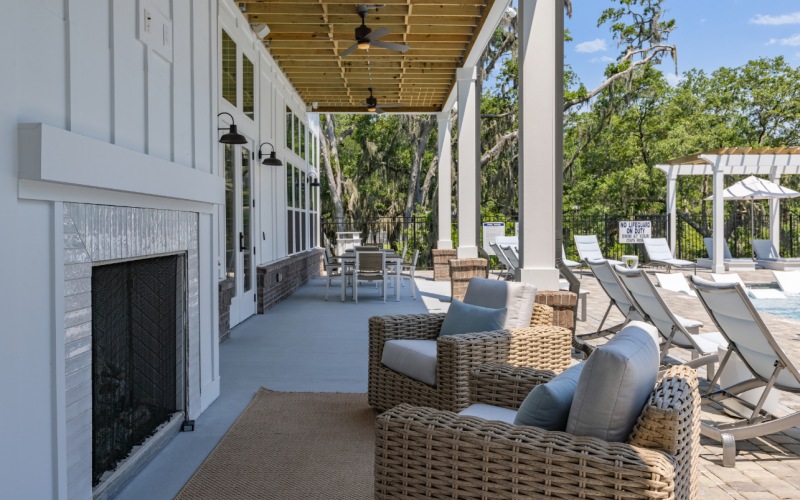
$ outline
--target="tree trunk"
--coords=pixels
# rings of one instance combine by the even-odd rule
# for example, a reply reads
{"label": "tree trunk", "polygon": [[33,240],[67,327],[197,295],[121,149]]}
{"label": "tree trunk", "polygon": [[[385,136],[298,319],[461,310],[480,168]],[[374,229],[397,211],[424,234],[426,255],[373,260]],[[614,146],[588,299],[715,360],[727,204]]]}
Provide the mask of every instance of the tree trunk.
{"label": "tree trunk", "polygon": [[342,193],[341,170],[339,161],[338,148],[333,118],[331,115],[326,113],[324,116],[325,120],[325,125],[322,135],[322,155],[328,181],[329,189],[334,207],[334,215],[335,221],[344,221],[344,213],[342,201]]}

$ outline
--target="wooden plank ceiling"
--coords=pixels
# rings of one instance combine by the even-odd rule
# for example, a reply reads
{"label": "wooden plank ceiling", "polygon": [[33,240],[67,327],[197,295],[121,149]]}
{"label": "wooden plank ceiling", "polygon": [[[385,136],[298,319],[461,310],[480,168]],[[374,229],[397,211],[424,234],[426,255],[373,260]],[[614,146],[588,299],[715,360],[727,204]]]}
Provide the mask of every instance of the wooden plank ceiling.
{"label": "wooden plank ceiling", "polygon": [[[264,41],[270,53],[307,104],[317,103],[316,112],[366,113],[365,101],[372,86],[379,104],[400,105],[387,108],[386,112],[432,113],[441,111],[455,83],[455,72],[471,49],[494,0],[384,0],[378,4],[364,4],[363,0],[247,0],[239,3],[251,24],[266,23],[271,31]],[[405,53],[377,47],[356,51],[344,57],[338,55],[355,43],[355,29],[362,24],[357,9],[361,5],[384,5],[378,10],[369,9],[365,24],[374,31],[382,27],[391,31],[379,41],[409,45]]]}

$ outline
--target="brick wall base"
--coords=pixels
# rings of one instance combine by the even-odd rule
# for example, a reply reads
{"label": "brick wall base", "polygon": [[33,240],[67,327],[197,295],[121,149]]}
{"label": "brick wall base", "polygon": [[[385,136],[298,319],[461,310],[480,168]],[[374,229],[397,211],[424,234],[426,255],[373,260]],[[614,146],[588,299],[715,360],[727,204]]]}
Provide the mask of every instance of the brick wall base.
{"label": "brick wall base", "polygon": [[219,298],[219,341],[220,343],[228,339],[230,335],[230,312],[232,297],[232,293],[235,283],[233,279],[229,278],[219,282],[218,288]]}
{"label": "brick wall base", "polygon": [[457,251],[454,249],[432,249],[434,276],[434,281],[450,281],[449,260],[457,258]]}
{"label": "brick wall base", "polygon": [[323,268],[323,249],[313,249],[257,268],[257,314],[262,314],[273,307],[278,303],[292,295],[292,293],[310,280],[319,276]]}
{"label": "brick wall base", "polygon": [[573,330],[575,324],[575,316],[577,300],[577,294],[567,291],[538,290],[535,297],[535,302],[551,306],[554,310],[554,316],[553,325],[558,326]]}
{"label": "brick wall base", "polygon": [[488,278],[488,263],[487,259],[477,258],[472,258],[468,259],[449,259],[449,271],[451,283],[451,298],[462,301],[465,295],[469,280],[474,277]]}

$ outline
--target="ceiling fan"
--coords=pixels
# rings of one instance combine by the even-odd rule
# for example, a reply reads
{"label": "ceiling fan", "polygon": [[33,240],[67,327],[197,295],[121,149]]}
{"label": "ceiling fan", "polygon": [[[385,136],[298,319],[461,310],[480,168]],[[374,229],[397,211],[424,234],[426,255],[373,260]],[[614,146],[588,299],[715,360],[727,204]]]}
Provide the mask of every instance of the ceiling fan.
{"label": "ceiling fan", "polygon": [[367,107],[367,112],[375,112],[381,115],[384,111],[384,108],[396,108],[405,106],[399,103],[379,104],[377,98],[374,97],[373,92],[373,88],[369,88],[370,96],[366,99],[364,103]]}
{"label": "ceiling fan", "polygon": [[[371,47],[377,47],[397,51],[403,53],[410,48],[406,45],[382,41],[378,40],[392,32],[386,28],[379,28],[374,31],[365,24],[366,15],[370,9],[377,10],[383,7],[383,5],[366,5],[362,4],[357,6],[357,12],[361,19],[361,25],[355,29],[355,43],[340,53],[339,56],[342,57],[349,55],[358,49],[368,49]],[[332,38],[315,35],[315,38],[322,38],[331,40],[350,41],[353,39]]]}

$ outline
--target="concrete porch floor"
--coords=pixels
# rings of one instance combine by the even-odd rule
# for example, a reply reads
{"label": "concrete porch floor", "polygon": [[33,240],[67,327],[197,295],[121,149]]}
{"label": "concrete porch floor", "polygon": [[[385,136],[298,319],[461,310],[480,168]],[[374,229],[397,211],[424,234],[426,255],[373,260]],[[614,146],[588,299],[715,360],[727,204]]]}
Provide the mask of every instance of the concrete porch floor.
{"label": "concrete porch floor", "polygon": [[[378,291],[368,286],[360,289],[359,303],[338,301],[338,287],[333,286],[328,302],[324,301],[325,279],[315,279],[264,315],[253,316],[235,328],[220,350],[221,395],[196,422],[196,431],[178,434],[118,495],[119,499],[162,499],[173,498],[222,437],[261,386],[278,391],[313,392],[367,392],[367,319],[373,315],[443,312],[449,307],[450,282],[433,282],[431,272],[419,272],[417,301],[411,299],[408,285],[401,290],[401,302],[394,302],[392,292],[384,305]],[[711,440],[702,438],[699,497],[750,499],[800,498],[800,427],[771,436],[737,443],[737,468],[724,468],[721,464],[721,447]],[[591,274],[583,274],[582,287],[589,291],[586,322],[578,322],[578,333],[596,330],[609,301]],[[765,314],[764,318],[787,353],[800,365],[800,323]],[[666,302],[680,315],[705,322],[704,331],[713,331],[713,324],[697,300],[665,291]],[[770,270],[741,273],[746,282],[767,282],[773,280]],[[783,397],[780,404],[800,410],[800,397]],[[607,321],[622,320],[616,312]]]}

